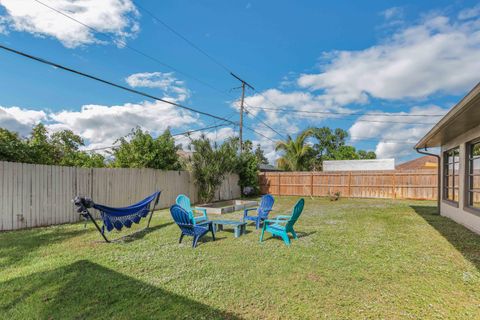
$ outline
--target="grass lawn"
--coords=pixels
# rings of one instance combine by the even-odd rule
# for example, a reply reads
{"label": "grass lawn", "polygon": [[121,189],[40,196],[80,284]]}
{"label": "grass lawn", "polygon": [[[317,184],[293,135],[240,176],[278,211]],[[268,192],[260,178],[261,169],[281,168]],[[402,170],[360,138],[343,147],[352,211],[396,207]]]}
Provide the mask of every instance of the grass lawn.
{"label": "grass lawn", "polygon": [[[21,231],[0,233],[0,319],[94,319],[170,318],[187,319],[365,319],[425,319],[480,319],[480,237],[446,218],[435,215],[434,202],[349,199],[332,202],[322,198],[306,199],[305,210],[295,228],[300,238],[287,247],[279,240],[267,236],[267,242],[258,243],[260,232],[249,224],[247,234],[237,239],[228,230],[217,233],[218,241],[212,242],[208,235],[195,250],[191,248],[191,238],[185,238],[183,245],[178,244],[179,229],[172,221],[167,210],[158,211],[152,222],[153,228],[118,243],[104,244],[90,222],[85,230],[82,223]],[[295,197],[277,197],[274,215],[284,213],[295,203]],[[227,219],[240,219],[239,212],[222,216]]]}

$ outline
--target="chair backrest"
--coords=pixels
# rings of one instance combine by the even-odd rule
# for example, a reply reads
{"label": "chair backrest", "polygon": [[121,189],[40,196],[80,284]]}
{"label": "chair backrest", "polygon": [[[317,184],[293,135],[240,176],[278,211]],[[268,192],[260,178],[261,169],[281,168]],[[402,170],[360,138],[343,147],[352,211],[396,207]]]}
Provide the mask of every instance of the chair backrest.
{"label": "chair backrest", "polygon": [[292,212],[291,218],[289,220],[286,225],[288,228],[288,226],[292,227],[298,219],[302,212],[304,207],[304,202],[305,202],[303,198],[302,198],[298,200],[293,209]]}
{"label": "chair backrest", "polygon": [[183,226],[192,225],[191,218],[190,220],[189,215],[187,211],[179,205],[175,204],[170,207],[170,212],[174,221],[181,227]]}
{"label": "chair backrest", "polygon": [[183,194],[181,194],[177,196],[176,200],[176,204],[183,208],[188,214],[192,219],[193,215],[193,211],[192,211],[190,199],[185,195]]}
{"label": "chair backrest", "polygon": [[260,204],[257,211],[259,216],[268,216],[268,214],[272,209],[274,202],[274,198],[272,195],[268,194],[267,194],[263,196],[262,197],[260,203]]}

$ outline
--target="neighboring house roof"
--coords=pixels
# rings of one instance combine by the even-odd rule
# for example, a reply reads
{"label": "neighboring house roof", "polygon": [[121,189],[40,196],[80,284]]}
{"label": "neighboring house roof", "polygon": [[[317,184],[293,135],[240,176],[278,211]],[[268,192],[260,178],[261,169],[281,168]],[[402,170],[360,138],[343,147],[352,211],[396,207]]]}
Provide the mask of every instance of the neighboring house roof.
{"label": "neighboring house roof", "polygon": [[395,170],[395,159],[370,159],[368,160],[327,160],[322,162],[323,171],[355,171],[378,170]]}
{"label": "neighboring house roof", "polygon": [[177,154],[180,158],[187,159],[194,154],[192,153],[194,152],[182,150],[181,149],[177,151]]}
{"label": "neighboring house roof", "polygon": [[259,166],[259,170],[263,172],[268,172],[283,171],[270,164],[260,164]]}
{"label": "neighboring house roof", "polygon": [[480,125],[480,81],[469,93],[446,114],[415,146],[416,149],[431,147],[438,147],[442,145],[463,133],[479,125]]}
{"label": "neighboring house roof", "polygon": [[424,156],[417,158],[400,164],[396,166],[397,171],[398,170],[411,170],[430,169],[434,169],[438,167],[438,165],[437,158],[433,156]]}

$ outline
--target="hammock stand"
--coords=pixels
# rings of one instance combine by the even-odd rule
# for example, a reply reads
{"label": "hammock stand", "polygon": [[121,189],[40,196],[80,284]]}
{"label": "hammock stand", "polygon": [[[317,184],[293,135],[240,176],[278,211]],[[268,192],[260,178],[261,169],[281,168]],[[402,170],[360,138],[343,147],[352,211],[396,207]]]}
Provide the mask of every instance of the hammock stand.
{"label": "hammock stand", "polygon": [[[119,208],[110,207],[94,203],[92,199],[84,197],[77,196],[73,201],[77,208],[77,212],[86,220],[91,220],[103,238],[108,243],[112,242],[106,236],[105,231],[111,232],[114,228],[119,231],[124,227],[129,228],[135,223],[138,224],[142,218],[149,216],[148,222],[146,228],[149,228],[153,213],[157,204],[158,204],[161,191],[157,191],[143,200],[130,206]],[[95,219],[89,211],[88,208],[93,208],[99,211],[103,222],[102,228],[100,227]]]}

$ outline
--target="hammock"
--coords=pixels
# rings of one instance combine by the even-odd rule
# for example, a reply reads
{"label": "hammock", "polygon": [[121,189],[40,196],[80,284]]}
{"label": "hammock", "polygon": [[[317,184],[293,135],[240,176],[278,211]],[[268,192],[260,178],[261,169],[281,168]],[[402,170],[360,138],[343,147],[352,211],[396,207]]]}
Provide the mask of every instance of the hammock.
{"label": "hammock", "polygon": [[[136,204],[125,207],[119,208],[110,207],[94,203],[91,199],[82,197],[77,197],[74,199],[74,203],[77,207],[77,211],[87,220],[91,220],[99,231],[106,242],[110,242],[105,235],[105,230],[109,232],[115,229],[119,231],[123,229],[123,227],[130,228],[134,223],[139,224],[142,218],[147,217],[150,211],[150,215],[147,226],[148,229],[156,205],[158,204],[159,198],[161,192],[156,192]],[[104,225],[100,228],[97,223],[88,210],[88,208],[92,208],[97,209],[100,213],[103,224]]]}

